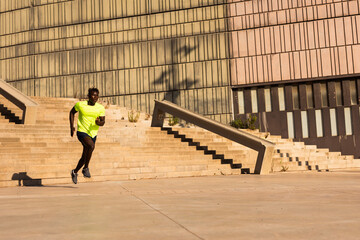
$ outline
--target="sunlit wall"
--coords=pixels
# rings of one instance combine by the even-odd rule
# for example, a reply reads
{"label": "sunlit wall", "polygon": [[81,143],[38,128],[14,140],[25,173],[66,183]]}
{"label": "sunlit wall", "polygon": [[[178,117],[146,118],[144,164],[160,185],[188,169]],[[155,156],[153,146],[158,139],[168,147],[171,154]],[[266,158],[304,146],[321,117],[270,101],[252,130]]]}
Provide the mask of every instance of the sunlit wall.
{"label": "sunlit wall", "polygon": [[113,103],[151,113],[154,99],[168,99],[184,107],[228,124],[231,119],[231,101],[229,55],[229,41],[227,33],[227,5],[225,0],[64,0],[1,0],[0,5],[0,77],[29,95],[56,97],[83,97],[89,87],[95,86],[99,88],[102,96]]}

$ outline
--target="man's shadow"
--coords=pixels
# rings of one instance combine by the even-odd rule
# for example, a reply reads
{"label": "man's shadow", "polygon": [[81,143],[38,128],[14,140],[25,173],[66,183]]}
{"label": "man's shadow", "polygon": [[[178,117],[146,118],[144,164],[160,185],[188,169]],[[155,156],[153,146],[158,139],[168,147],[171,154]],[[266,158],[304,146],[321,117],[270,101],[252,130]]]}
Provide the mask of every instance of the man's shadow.
{"label": "man's shadow", "polygon": [[28,172],[20,172],[18,173],[14,173],[12,176],[12,180],[18,180],[18,186],[43,186],[42,183],[42,179],[34,179],[28,176],[27,173]]}
{"label": "man's shadow", "polygon": [[[49,187],[63,187],[65,186],[44,186],[42,183],[42,179],[34,179],[27,175],[27,172],[20,172],[18,173],[14,173],[12,176],[12,180],[18,180],[18,186],[32,186]],[[71,186],[70,186],[66,186],[65,188],[75,188]]]}

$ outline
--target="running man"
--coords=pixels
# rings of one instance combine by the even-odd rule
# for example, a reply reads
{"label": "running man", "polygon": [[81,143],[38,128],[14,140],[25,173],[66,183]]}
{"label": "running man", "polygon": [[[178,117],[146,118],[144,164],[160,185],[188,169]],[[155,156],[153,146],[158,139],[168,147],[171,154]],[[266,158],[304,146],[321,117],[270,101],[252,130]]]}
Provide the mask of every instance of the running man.
{"label": "running man", "polygon": [[70,112],[69,116],[71,135],[72,138],[75,132],[74,121],[74,116],[78,111],[79,113],[77,124],[77,137],[83,146],[83,150],[82,155],[75,169],[74,168],[71,172],[72,181],[77,184],[78,171],[83,167],[82,174],[83,172],[84,177],[89,178],[91,177],[89,169],[89,164],[93,151],[94,151],[96,139],[99,128],[99,126],[103,126],[105,123],[105,108],[101,104],[97,103],[99,96],[99,90],[96,88],[89,88],[88,93],[88,101],[81,101],[77,102]]}

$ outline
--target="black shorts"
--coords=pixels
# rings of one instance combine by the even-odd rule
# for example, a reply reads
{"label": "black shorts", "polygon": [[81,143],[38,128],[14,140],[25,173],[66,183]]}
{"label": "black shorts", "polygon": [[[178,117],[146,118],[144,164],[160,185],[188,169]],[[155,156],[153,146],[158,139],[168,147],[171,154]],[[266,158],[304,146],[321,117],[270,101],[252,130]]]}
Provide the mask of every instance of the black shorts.
{"label": "black shorts", "polygon": [[97,136],[96,136],[93,138],[86,133],[77,131],[77,136],[78,140],[82,143],[83,138],[88,137],[90,137],[95,144],[96,140]]}

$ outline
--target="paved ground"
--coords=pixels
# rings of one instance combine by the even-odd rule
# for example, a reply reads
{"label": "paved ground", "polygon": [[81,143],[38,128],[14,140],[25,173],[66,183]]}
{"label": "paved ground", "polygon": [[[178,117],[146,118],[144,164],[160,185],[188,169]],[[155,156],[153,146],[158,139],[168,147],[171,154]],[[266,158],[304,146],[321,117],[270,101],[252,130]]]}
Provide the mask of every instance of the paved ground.
{"label": "paved ground", "polygon": [[55,186],[0,188],[0,239],[37,239],[59,239],[63,240],[80,239],[144,239],[148,240],[175,239],[189,240],[196,239],[317,239],[360,239],[360,172],[343,173],[292,174],[288,173],[265,176],[252,175],[143,180]]}

